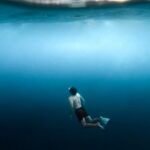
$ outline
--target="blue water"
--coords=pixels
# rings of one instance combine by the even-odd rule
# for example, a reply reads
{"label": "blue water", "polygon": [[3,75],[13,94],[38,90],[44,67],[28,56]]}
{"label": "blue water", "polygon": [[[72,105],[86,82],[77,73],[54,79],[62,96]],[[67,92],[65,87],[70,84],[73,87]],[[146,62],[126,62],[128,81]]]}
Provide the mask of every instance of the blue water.
{"label": "blue water", "polygon": [[[74,9],[42,8],[27,7],[4,4],[0,4],[0,150],[77,150],[91,149],[106,150],[150,150],[150,145],[150,66],[150,4],[111,6],[107,7]],[[69,114],[70,110],[67,98],[68,94],[67,88],[71,85],[75,85],[86,100],[86,105],[89,112],[93,117],[101,115],[112,118],[105,131],[98,129],[82,129],[75,116],[71,120]]]}

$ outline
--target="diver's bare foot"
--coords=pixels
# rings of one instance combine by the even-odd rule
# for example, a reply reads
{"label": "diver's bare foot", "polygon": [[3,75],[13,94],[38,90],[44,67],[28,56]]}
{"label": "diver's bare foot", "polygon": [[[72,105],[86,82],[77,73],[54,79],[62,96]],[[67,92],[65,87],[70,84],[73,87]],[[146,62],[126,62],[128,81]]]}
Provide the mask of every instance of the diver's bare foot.
{"label": "diver's bare foot", "polygon": [[104,127],[98,122],[97,124],[99,128],[103,129],[104,131]]}

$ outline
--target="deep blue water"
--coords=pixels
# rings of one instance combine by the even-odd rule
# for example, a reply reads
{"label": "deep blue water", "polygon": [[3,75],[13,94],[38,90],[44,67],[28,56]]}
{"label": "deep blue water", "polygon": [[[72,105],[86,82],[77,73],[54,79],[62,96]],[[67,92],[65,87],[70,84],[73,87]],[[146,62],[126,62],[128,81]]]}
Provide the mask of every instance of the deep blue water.
{"label": "deep blue water", "polygon": [[[93,8],[71,9],[66,9],[38,8],[9,5],[0,4],[0,150],[77,150],[88,150],[92,149],[105,150],[149,150],[150,148],[150,59],[150,4],[131,5]],[[71,120],[69,117],[70,110],[67,98],[68,94],[67,88],[71,85],[76,86],[81,94],[85,97],[87,109],[93,117],[101,115],[112,118],[105,132],[98,129],[82,129],[75,116]]]}

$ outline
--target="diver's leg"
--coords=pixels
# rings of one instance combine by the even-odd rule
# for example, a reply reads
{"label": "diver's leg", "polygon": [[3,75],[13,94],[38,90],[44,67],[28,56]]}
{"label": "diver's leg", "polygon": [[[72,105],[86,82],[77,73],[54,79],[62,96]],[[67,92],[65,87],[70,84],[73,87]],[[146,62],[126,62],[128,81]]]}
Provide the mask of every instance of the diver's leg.
{"label": "diver's leg", "polygon": [[103,125],[100,123],[100,118],[92,118],[89,114],[86,118],[86,121],[89,123],[98,123],[99,127],[102,129],[104,129]]}
{"label": "diver's leg", "polygon": [[85,118],[84,117],[81,121],[81,125],[84,127],[90,127],[88,128],[98,127],[103,128],[100,124],[99,122],[93,123],[91,123],[87,122]]}
{"label": "diver's leg", "polygon": [[89,114],[86,118],[87,122],[94,123],[96,123],[100,121],[100,118],[92,118]]}

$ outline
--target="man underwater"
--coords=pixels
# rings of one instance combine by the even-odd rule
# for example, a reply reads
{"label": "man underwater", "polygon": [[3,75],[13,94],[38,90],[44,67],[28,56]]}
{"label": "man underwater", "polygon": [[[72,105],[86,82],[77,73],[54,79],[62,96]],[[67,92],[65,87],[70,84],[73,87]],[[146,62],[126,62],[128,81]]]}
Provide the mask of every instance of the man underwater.
{"label": "man underwater", "polygon": [[83,97],[80,95],[75,87],[70,87],[69,90],[70,95],[68,99],[69,99],[69,104],[70,102],[71,107],[75,113],[78,119],[82,126],[83,127],[88,127],[93,128],[98,127],[102,129],[105,129],[105,127],[109,121],[110,120],[109,118],[105,118],[101,116],[98,118],[92,118],[87,112],[84,106],[83,105],[84,101],[85,101]]}

